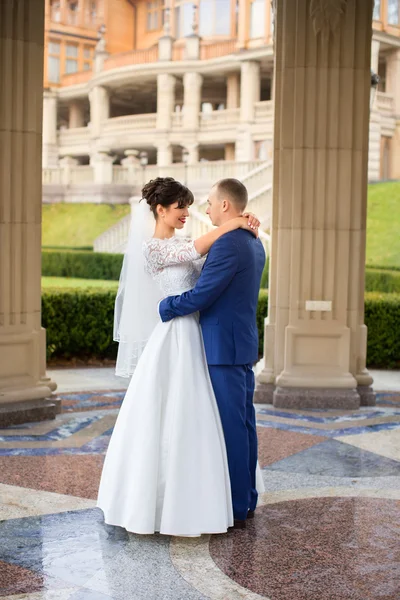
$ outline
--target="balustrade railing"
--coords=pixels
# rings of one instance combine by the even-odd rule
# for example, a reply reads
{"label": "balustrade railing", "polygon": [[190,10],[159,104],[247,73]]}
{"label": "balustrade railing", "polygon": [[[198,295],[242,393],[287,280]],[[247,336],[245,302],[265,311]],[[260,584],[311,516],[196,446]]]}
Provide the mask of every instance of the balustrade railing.
{"label": "balustrade railing", "polygon": [[255,105],[255,120],[260,121],[271,120],[273,117],[273,104],[272,99],[268,101],[256,102]]}
{"label": "balustrade railing", "polygon": [[394,112],[394,97],[391,95],[384,92],[376,92],[376,106],[378,111],[386,113],[392,115]]}
{"label": "balustrade railing", "polygon": [[115,131],[140,130],[148,130],[155,129],[157,117],[156,113],[148,113],[144,114],[130,115],[125,116],[110,118],[103,122],[103,133],[111,133]]}
{"label": "balustrade railing", "polygon": [[141,49],[113,55],[106,59],[104,63],[104,70],[108,70],[129,65],[151,63],[158,61],[158,44],[148,49]]}
{"label": "balustrade railing", "polygon": [[212,129],[217,127],[235,124],[239,121],[240,113],[240,109],[237,108],[233,109],[217,110],[210,112],[200,112],[200,127],[205,130]]}

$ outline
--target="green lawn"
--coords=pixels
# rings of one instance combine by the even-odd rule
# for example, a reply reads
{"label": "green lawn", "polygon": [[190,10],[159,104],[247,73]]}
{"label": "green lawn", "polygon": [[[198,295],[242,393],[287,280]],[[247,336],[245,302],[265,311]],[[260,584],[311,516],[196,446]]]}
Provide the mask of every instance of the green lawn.
{"label": "green lawn", "polygon": [[[64,247],[79,247],[92,246],[95,238],[128,214],[130,210],[129,205],[62,204],[43,205],[43,246]],[[367,229],[367,264],[371,265],[391,267],[400,267],[400,182],[369,185]]]}
{"label": "green lawn", "polygon": [[94,280],[68,278],[64,277],[42,277],[42,290],[55,289],[88,289],[113,290],[117,291],[118,287],[118,281]]}
{"label": "green lawn", "polygon": [[84,204],[63,204],[43,204],[42,229],[42,246],[65,247],[79,247],[92,246],[95,238],[112,226],[130,212],[130,205]]}
{"label": "green lawn", "polygon": [[369,185],[367,224],[367,264],[388,267],[400,267],[400,182],[392,182],[388,183]]}

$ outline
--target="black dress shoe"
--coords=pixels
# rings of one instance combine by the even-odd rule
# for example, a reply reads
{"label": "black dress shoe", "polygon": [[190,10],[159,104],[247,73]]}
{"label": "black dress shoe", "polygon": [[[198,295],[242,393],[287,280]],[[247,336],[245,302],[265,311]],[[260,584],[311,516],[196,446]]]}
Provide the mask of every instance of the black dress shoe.
{"label": "black dress shoe", "polygon": [[247,514],[247,519],[254,519],[255,515],[255,510],[249,510]]}
{"label": "black dress shoe", "polygon": [[234,519],[234,525],[228,529],[245,529],[246,527],[246,520],[244,520]]}

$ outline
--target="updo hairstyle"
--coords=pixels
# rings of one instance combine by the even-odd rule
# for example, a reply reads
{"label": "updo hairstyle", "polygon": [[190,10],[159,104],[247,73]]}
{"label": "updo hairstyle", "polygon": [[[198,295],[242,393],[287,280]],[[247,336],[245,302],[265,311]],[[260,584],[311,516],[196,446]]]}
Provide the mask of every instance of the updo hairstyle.
{"label": "updo hairstyle", "polygon": [[178,202],[178,208],[182,209],[193,204],[194,200],[194,197],[191,191],[185,186],[171,177],[157,177],[157,178],[148,182],[142,189],[142,198],[145,199],[156,219],[157,217],[157,206],[160,205],[166,208]]}

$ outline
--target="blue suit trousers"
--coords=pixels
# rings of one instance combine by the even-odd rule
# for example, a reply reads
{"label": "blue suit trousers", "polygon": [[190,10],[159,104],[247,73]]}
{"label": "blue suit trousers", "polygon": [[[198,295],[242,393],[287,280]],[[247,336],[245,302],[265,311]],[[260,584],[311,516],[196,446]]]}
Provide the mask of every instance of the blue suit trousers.
{"label": "blue suit trousers", "polygon": [[254,373],[251,365],[209,365],[209,371],[219,410],[225,437],[232,493],[234,519],[246,520],[248,510],[255,510],[257,502],[256,477],[256,469],[258,452],[255,413],[253,402],[255,383]]}

